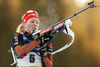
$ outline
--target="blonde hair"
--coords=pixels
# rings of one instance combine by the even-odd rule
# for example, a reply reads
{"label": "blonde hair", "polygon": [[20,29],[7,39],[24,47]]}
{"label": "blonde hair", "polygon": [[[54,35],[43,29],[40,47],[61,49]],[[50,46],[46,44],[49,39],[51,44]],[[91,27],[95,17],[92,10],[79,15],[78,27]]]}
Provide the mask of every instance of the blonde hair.
{"label": "blonde hair", "polygon": [[25,31],[24,26],[23,28],[23,23],[19,24],[19,26],[17,28],[16,32],[19,33],[24,33]]}

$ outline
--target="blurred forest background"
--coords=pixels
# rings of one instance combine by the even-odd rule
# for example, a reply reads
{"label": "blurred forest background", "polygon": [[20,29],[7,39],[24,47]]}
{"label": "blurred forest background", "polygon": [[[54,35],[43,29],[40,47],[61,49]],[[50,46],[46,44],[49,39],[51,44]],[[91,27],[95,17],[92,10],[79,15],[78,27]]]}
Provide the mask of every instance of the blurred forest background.
{"label": "blurred forest background", "polygon": [[[40,28],[42,30],[48,27],[49,26],[53,25],[58,22],[74,14],[74,13],[79,11],[85,8],[86,7],[88,7],[87,3],[93,0],[0,0],[0,31],[1,29],[0,36],[0,67],[10,67],[10,64],[13,63],[13,58],[10,52],[9,54],[8,51],[10,49],[11,45],[11,38],[13,34],[14,33],[15,33],[17,27],[21,22],[21,18],[24,13],[28,10],[33,9],[31,10],[35,10],[39,13],[40,21],[41,21]],[[75,17],[71,18],[71,20],[73,23],[73,24],[70,28],[74,31],[75,35],[75,40],[73,44],[67,49],[61,52],[54,55],[54,66],[52,67],[100,67],[100,8],[98,7],[99,8],[95,8],[87,10],[80,14]],[[53,41],[53,45],[54,51],[60,48],[66,44],[71,39],[70,36],[68,36],[62,33]],[[100,0],[94,0],[96,5],[100,5]],[[15,64],[14,66],[11,67],[15,67]]]}

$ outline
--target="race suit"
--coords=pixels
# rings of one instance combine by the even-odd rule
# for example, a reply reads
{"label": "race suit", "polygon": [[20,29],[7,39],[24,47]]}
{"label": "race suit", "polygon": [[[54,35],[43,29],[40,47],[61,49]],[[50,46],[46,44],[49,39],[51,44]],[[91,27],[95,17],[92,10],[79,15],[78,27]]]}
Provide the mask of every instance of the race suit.
{"label": "race suit", "polygon": [[53,49],[52,51],[52,44],[47,45],[46,47],[40,50],[38,50],[41,46],[41,40],[36,40],[36,41],[31,37],[33,36],[28,33],[26,32],[22,34],[18,33],[13,34],[12,39],[12,46],[14,50],[16,58],[17,58],[17,66],[20,67],[52,67],[53,58],[51,52],[52,54]]}

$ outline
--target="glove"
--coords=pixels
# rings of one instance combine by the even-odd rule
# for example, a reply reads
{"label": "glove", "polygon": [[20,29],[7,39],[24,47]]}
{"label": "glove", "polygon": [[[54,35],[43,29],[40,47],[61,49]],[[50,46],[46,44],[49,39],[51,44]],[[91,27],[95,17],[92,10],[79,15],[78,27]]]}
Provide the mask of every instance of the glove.
{"label": "glove", "polygon": [[42,57],[46,57],[47,55],[47,53],[46,48],[42,48],[41,51],[41,55]]}
{"label": "glove", "polygon": [[53,36],[49,35],[51,34],[45,33],[42,37],[42,43],[46,43],[46,42],[50,41],[50,38],[51,40]]}
{"label": "glove", "polygon": [[[44,44],[51,40],[53,36],[50,35],[51,35],[46,33],[44,35],[41,36],[41,44],[40,44],[40,47],[43,47],[43,48],[41,48],[40,52],[41,51],[41,55],[42,57],[46,57],[47,56],[47,47],[48,45],[44,46]],[[44,46],[44,47],[43,47]]]}

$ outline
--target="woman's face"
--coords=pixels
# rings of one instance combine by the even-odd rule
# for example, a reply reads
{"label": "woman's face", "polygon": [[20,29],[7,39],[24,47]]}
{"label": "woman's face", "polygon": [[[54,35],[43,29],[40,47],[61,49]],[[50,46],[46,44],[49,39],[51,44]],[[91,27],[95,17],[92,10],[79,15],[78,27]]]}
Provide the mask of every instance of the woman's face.
{"label": "woman's face", "polygon": [[29,32],[30,34],[33,29],[34,27],[35,31],[38,31],[39,27],[39,22],[40,24],[39,19],[35,18],[31,18],[24,24],[23,28],[24,26],[26,32],[27,30],[28,34]]}

